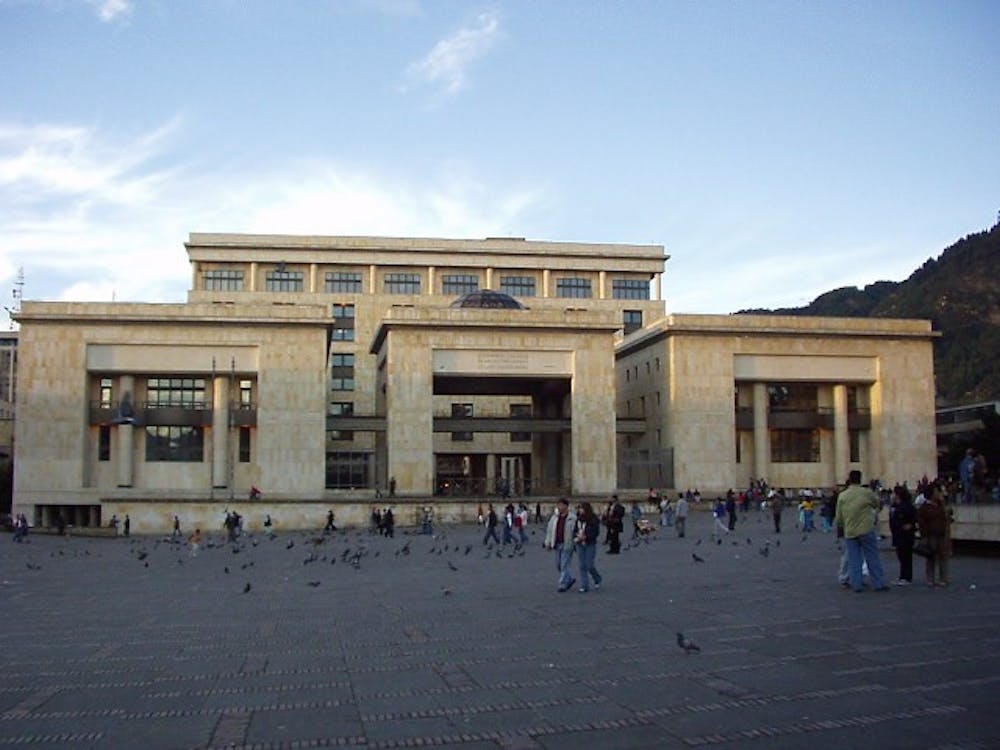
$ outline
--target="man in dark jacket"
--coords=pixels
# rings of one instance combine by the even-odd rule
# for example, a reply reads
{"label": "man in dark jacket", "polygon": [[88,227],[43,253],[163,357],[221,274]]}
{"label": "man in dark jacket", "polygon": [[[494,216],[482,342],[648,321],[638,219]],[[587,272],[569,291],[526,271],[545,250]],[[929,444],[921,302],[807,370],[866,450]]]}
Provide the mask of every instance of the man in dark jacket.
{"label": "man in dark jacket", "polygon": [[908,490],[905,486],[899,485],[894,488],[889,514],[889,521],[892,538],[892,543],[898,559],[900,568],[899,576],[895,583],[898,587],[912,584],[912,559],[917,519],[917,513]]}
{"label": "man in dark jacket", "polygon": [[619,554],[621,545],[620,536],[624,527],[625,508],[620,502],[616,494],[612,498],[612,505],[608,517],[607,526],[608,524],[609,546],[608,554]]}

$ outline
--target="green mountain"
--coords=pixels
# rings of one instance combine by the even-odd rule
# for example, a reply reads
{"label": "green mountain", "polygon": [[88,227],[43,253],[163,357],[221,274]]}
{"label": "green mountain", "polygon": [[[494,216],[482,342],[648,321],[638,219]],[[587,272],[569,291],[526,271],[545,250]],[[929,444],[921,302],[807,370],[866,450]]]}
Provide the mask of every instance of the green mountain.
{"label": "green mountain", "polygon": [[930,259],[903,282],[879,281],[863,288],[847,287],[826,292],[805,307],[770,310],[744,310],[739,313],[859,317],[909,318],[931,319],[934,330],[941,333],[934,346],[937,400],[939,407],[1000,398],[1000,227],[1000,222],[990,230],[969,235],[943,251],[937,259]]}

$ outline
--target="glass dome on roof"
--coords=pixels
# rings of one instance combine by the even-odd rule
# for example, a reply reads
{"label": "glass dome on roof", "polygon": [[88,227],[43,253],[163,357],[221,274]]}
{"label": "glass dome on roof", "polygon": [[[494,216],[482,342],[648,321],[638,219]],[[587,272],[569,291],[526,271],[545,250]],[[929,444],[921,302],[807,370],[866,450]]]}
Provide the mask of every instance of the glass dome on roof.
{"label": "glass dome on roof", "polygon": [[449,307],[454,308],[504,309],[526,309],[524,305],[510,295],[492,290],[484,289],[467,293],[457,298]]}

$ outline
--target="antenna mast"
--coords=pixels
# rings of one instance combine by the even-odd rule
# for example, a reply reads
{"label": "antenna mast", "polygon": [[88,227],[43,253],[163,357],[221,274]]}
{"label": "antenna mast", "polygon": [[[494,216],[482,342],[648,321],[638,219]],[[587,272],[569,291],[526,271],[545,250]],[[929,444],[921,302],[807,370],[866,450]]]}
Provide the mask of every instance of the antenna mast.
{"label": "antenna mast", "polygon": [[9,315],[10,323],[10,330],[14,331],[15,325],[14,317],[21,311],[21,302],[23,297],[24,277],[24,270],[22,265],[18,269],[13,286],[12,293],[12,306],[6,309]]}

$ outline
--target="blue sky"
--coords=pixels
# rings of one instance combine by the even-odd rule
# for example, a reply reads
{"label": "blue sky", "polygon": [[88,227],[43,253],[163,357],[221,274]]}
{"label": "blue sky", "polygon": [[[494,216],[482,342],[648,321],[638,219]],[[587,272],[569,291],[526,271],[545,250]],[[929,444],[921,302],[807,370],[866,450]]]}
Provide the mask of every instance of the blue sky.
{"label": "blue sky", "polygon": [[183,301],[191,280],[183,243],[191,231],[466,237],[509,235],[536,239],[663,244],[669,252],[663,294],[671,312],[731,312],[742,308],[799,305],[834,287],[903,279],[958,238],[994,225],[1000,209],[1000,2],[978,2],[431,2],[427,0],[302,0],[0,0],[0,281],[0,302],[9,305],[14,275],[23,267],[25,299]]}

